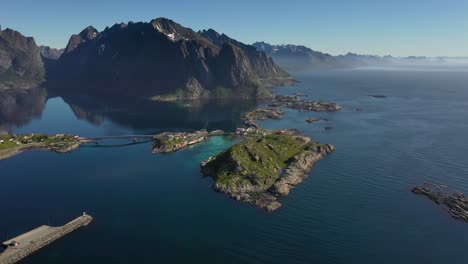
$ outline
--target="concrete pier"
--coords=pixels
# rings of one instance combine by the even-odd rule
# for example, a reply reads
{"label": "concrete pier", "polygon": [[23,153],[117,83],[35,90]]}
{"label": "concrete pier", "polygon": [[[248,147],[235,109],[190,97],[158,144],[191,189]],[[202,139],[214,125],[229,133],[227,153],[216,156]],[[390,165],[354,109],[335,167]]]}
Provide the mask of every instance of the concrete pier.
{"label": "concrete pier", "polygon": [[91,216],[85,214],[64,225],[59,227],[53,227],[44,225],[37,228],[14,238],[8,240],[2,243],[2,246],[6,248],[4,252],[0,256],[0,264],[10,264],[15,263],[37,251],[43,247],[81,227],[88,225],[93,219]]}

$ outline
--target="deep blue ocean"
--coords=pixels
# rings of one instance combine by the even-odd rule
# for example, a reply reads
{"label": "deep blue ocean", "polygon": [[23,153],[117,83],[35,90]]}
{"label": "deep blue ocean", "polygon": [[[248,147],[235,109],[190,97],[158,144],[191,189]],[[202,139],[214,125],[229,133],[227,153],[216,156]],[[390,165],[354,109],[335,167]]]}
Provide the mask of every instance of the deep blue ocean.
{"label": "deep blue ocean", "polygon": [[[284,119],[261,122],[267,128],[295,128],[321,142],[335,145],[337,150],[319,162],[306,180],[282,200],[283,207],[276,212],[268,213],[249,204],[234,201],[210,188],[213,180],[203,177],[199,171],[200,162],[236,143],[228,138],[220,137],[176,153],[165,155],[151,154],[151,142],[119,147],[114,145],[127,144],[129,140],[114,140],[102,142],[101,146],[84,146],[69,154],[31,151],[0,162],[0,239],[4,240],[44,224],[61,225],[85,212],[95,217],[92,224],[63,238],[25,260],[24,263],[344,263],[372,264],[377,263],[466,263],[468,259],[468,224],[452,219],[445,211],[426,198],[412,194],[409,189],[428,181],[448,185],[468,194],[468,71],[459,69],[417,69],[401,70],[362,69],[295,74],[301,82],[298,86],[276,88],[278,94],[302,93],[313,99],[336,102],[345,108],[337,113],[321,113],[287,110]],[[165,103],[143,102],[129,106],[97,103],[84,98],[80,100],[56,97],[38,101],[39,114],[18,113],[18,122],[0,124],[0,128],[16,133],[70,133],[85,136],[151,133],[208,128],[232,131],[239,125],[240,116],[262,102],[236,101]],[[304,121],[311,116],[330,119],[310,124]],[[386,98],[375,98],[368,95],[384,95]]]}

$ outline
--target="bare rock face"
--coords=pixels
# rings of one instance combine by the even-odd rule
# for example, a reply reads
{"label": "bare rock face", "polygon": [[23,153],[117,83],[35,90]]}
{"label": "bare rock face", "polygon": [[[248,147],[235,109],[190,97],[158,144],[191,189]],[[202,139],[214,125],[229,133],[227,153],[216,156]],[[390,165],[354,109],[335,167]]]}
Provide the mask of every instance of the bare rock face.
{"label": "bare rock face", "polygon": [[[36,44],[35,40],[31,37],[25,37],[20,33],[8,28],[4,30],[0,30],[0,82],[13,82],[18,81],[17,83],[21,85],[21,81],[26,81],[34,83],[38,83],[43,81],[45,76],[45,68],[40,54],[40,50]],[[0,89],[3,87],[0,83]]]}
{"label": "bare rock face", "polygon": [[190,99],[195,99],[200,98],[205,90],[204,90],[202,86],[197,79],[193,78],[190,78],[187,83],[185,87],[187,92],[186,93],[186,97]]}
{"label": "bare rock face", "polygon": [[90,26],[89,26],[83,30],[78,34],[72,35],[65,49],[64,53],[70,53],[83,43],[85,43],[92,40],[97,36],[99,32],[94,27]]}
{"label": "bare rock face", "polygon": [[277,78],[288,77],[288,74],[284,70],[277,66],[274,62],[265,52],[257,50],[253,45],[247,45],[231,38],[225,34],[221,34],[212,29],[200,31],[198,32],[202,35],[213,42],[216,46],[223,47],[227,42],[243,50],[254,72],[259,76],[261,80],[267,78]]}
{"label": "bare rock face", "polygon": [[277,196],[285,196],[289,194],[290,190],[303,181],[307,177],[308,173],[316,162],[322,158],[326,155],[334,151],[335,147],[329,144],[325,144],[320,146],[314,151],[309,150],[299,154],[294,157],[294,161],[283,171],[280,179],[268,190],[273,194]]}
{"label": "bare rock face", "polygon": [[46,46],[39,46],[41,52],[41,56],[44,58],[52,60],[58,60],[64,51],[64,49],[57,49]]}

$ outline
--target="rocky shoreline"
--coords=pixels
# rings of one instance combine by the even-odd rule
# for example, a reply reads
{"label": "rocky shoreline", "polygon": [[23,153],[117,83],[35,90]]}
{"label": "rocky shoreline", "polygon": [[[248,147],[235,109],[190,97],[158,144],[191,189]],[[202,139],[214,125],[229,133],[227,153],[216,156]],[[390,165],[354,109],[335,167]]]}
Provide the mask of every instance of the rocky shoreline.
{"label": "rocky shoreline", "polygon": [[213,177],[215,181],[213,187],[216,191],[224,193],[236,200],[254,204],[269,211],[273,211],[281,207],[278,198],[288,195],[293,188],[305,179],[315,163],[326,155],[334,151],[335,147],[328,144],[320,144],[305,136],[300,136],[294,131],[271,131],[263,130],[262,133],[248,136],[244,141],[233,146],[227,150],[201,163],[201,170],[204,175]]}
{"label": "rocky shoreline", "polygon": [[444,206],[447,211],[449,215],[458,220],[468,222],[468,196],[467,196],[460,192],[450,192],[447,186],[440,185],[431,183],[429,183],[422,186],[418,186],[412,189],[411,191],[416,194],[425,196],[431,200],[436,204]]}
{"label": "rocky shoreline", "polygon": [[72,135],[58,134],[53,136],[49,136],[41,134],[32,134],[28,135],[2,135],[0,140],[1,144],[0,155],[0,160],[7,159],[29,150],[41,150],[59,153],[67,153],[75,150],[88,141]]}
{"label": "rocky shoreline", "polygon": [[243,116],[242,121],[243,125],[250,127],[260,128],[260,125],[255,121],[260,120],[279,119],[283,118],[283,116],[284,112],[282,110],[271,108],[259,108],[247,113]]}

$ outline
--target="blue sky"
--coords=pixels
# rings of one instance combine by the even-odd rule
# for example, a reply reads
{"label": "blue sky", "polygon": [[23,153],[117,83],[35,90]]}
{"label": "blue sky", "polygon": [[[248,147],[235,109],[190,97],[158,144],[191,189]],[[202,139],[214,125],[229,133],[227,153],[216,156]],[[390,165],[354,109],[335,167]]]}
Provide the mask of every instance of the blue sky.
{"label": "blue sky", "polygon": [[73,1],[61,0],[0,0],[0,25],[4,28],[9,27],[17,30],[28,36],[34,36],[38,44],[61,48],[65,46],[71,34],[78,32],[90,24],[101,30],[118,22],[139,21],[147,21],[159,17],[167,17],[195,30],[213,28],[243,42],[248,43],[261,40],[275,44],[302,44],[317,50],[335,54],[351,53],[404,56],[413,55],[442,56],[468,56],[468,0],[347,0],[307,1],[291,0],[273,1],[239,0],[235,1],[171,0],[114,1],[96,0],[77,0]]}

